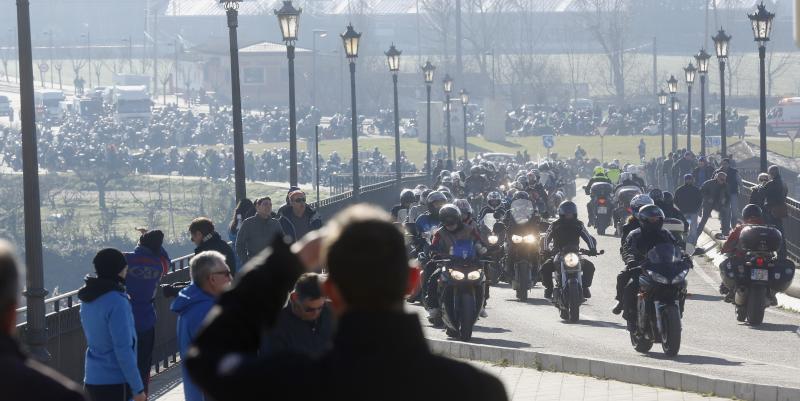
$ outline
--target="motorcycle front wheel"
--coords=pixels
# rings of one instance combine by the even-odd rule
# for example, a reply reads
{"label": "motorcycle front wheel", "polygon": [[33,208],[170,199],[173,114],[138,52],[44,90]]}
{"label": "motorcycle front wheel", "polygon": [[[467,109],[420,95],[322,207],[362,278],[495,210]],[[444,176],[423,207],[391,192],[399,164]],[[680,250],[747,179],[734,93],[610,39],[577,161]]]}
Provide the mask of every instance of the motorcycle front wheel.
{"label": "motorcycle front wheel", "polygon": [[583,297],[579,287],[576,285],[570,285],[568,293],[568,320],[570,323],[574,323],[578,321],[580,317],[580,307],[583,302]]}
{"label": "motorcycle front wheel", "polygon": [[530,266],[526,263],[520,263],[515,270],[515,279],[517,284],[516,289],[516,299],[523,301],[527,300],[528,295],[528,291],[530,284]]}
{"label": "motorcycle front wheel", "polygon": [[477,314],[476,308],[477,310],[476,301],[474,295],[470,293],[465,293],[460,296],[459,303],[459,317],[460,325],[459,334],[458,338],[462,341],[469,341],[471,338],[473,329]]}
{"label": "motorcycle front wheel", "polygon": [[662,348],[665,354],[669,356],[674,356],[678,354],[681,343],[681,333],[682,332],[680,311],[676,305],[670,305],[665,307],[662,313],[662,323],[663,327],[662,340]]}

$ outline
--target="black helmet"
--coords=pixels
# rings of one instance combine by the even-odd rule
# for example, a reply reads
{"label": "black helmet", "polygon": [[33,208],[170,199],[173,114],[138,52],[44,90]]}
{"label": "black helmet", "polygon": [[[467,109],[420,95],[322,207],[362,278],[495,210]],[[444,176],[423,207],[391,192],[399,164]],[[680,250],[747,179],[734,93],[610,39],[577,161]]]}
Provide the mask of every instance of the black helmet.
{"label": "black helmet", "polygon": [[524,191],[518,191],[513,195],[512,199],[512,203],[515,200],[521,199],[528,200],[530,199],[530,197],[528,193]]}
{"label": "black helmet", "polygon": [[656,232],[662,229],[665,217],[664,212],[657,205],[646,205],[639,210],[638,217],[642,232],[647,233]]}
{"label": "black helmet", "polygon": [[487,196],[487,204],[493,208],[496,208],[500,206],[502,202],[502,195],[500,192],[496,191],[491,191]]}
{"label": "black helmet", "polygon": [[439,211],[439,219],[443,226],[454,225],[462,222],[462,218],[461,213],[458,207],[453,204],[445,204]]}
{"label": "black helmet", "polygon": [[412,190],[410,189],[405,189],[401,192],[400,199],[400,204],[408,204],[416,202],[416,196]]}
{"label": "black helmet", "polygon": [[470,175],[479,175],[481,172],[481,168],[478,166],[472,166],[470,169]]}
{"label": "black helmet", "polygon": [[672,193],[668,191],[664,191],[662,195],[663,197],[663,202],[666,204],[673,204],[674,200],[674,197]]}
{"label": "black helmet", "polygon": [[664,195],[661,189],[655,188],[656,189],[652,189],[649,193],[650,198],[655,202],[660,202],[664,200]]}
{"label": "black helmet", "polygon": [[566,215],[572,215],[572,218],[577,218],[577,214],[578,212],[577,207],[575,203],[571,201],[564,201],[559,205],[558,210],[558,214],[560,218],[565,218]]}
{"label": "black helmet", "polygon": [[754,204],[748,204],[743,208],[742,213],[742,219],[757,218],[761,218],[763,215],[762,209],[758,205]]}

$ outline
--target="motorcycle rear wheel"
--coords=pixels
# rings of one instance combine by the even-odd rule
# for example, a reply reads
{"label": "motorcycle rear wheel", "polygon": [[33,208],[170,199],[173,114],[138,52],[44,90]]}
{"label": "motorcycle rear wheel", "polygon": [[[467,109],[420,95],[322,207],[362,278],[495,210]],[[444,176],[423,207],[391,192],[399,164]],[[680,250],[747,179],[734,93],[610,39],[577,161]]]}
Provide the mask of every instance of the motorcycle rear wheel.
{"label": "motorcycle rear wheel", "polygon": [[746,307],[748,323],[752,326],[759,326],[763,321],[766,305],[766,294],[767,288],[762,286],[754,286],[749,289],[748,292]]}
{"label": "motorcycle rear wheel", "polygon": [[662,340],[661,342],[664,353],[669,356],[674,356],[678,354],[681,343],[681,319],[680,312],[677,306],[673,305],[669,305],[664,308],[662,315],[664,329],[662,335]]}

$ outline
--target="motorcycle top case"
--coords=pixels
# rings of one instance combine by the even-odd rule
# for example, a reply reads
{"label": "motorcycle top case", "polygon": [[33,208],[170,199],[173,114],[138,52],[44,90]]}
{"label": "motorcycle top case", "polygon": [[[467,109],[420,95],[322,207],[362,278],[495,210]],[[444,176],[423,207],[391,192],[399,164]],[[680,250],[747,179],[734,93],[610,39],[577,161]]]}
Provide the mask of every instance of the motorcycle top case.
{"label": "motorcycle top case", "polygon": [[789,260],[776,260],[774,267],[770,269],[769,276],[769,284],[771,289],[779,292],[783,292],[787,290],[791,284],[794,276],[796,267],[794,263]]}
{"label": "motorcycle top case", "polygon": [[637,187],[633,186],[627,186],[617,189],[615,197],[617,201],[617,205],[621,207],[628,207],[633,197],[642,193],[641,189]]}
{"label": "motorcycle top case", "polygon": [[748,225],[742,229],[739,241],[741,248],[746,251],[761,252],[777,252],[782,242],[782,235],[776,228],[768,226],[756,225]]}
{"label": "motorcycle top case", "polygon": [[613,185],[609,183],[605,182],[597,182],[593,184],[590,189],[590,192],[592,196],[606,195],[610,195],[613,191]]}

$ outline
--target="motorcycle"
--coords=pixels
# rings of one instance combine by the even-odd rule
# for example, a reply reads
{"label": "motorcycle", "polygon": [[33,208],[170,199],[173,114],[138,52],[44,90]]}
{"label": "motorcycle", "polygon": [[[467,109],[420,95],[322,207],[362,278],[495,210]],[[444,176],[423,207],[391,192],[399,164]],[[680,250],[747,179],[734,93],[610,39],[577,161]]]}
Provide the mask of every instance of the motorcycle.
{"label": "motorcycle", "polygon": [[622,229],[628,219],[632,214],[632,210],[630,207],[631,200],[637,195],[641,194],[642,190],[636,186],[625,186],[617,189],[614,195],[614,201],[615,205],[614,216],[613,214],[616,233],[617,237],[622,235]]}
{"label": "motorcycle", "polygon": [[687,291],[686,277],[691,266],[684,262],[684,254],[677,245],[669,243],[663,243],[657,245],[648,252],[646,259],[640,268],[639,287],[635,320],[628,323],[631,342],[636,351],[644,353],[650,350],[654,342],[660,342],[664,353],[669,356],[677,355],[681,345],[682,313]]}
{"label": "motorcycle", "polygon": [[434,261],[443,267],[439,280],[439,306],[442,313],[442,321],[445,326],[446,333],[449,337],[456,338],[462,341],[470,341],[474,325],[478,318],[478,314],[484,302],[484,289],[485,277],[483,269],[475,265],[473,261],[457,259],[446,259]]}
{"label": "motorcycle", "polygon": [[792,282],[795,270],[793,263],[787,260],[777,260],[776,255],[782,241],[781,233],[775,227],[752,225],[744,228],[740,235],[740,243],[742,248],[746,253],[743,265],[733,266],[729,261],[723,264],[723,279],[729,287],[735,289],[734,299],[736,318],[738,322],[746,322],[753,326],[759,326],[763,321],[765,310],[770,304],[769,297],[770,291],[782,292],[786,290]]}
{"label": "motorcycle", "polygon": [[605,231],[612,223],[611,198],[611,194],[613,190],[613,185],[606,182],[598,182],[593,184],[590,190],[591,198],[593,203],[594,217],[593,223],[597,231],[598,235],[605,235]]}
{"label": "motorcycle", "polygon": [[482,220],[480,226],[481,235],[487,245],[487,253],[484,255],[486,260],[484,269],[491,284],[496,285],[502,281],[506,282],[510,281],[505,277],[501,262],[503,256],[502,241],[503,227],[502,223],[497,222],[497,219],[493,213],[487,213]]}
{"label": "motorcycle", "polygon": [[[590,251],[579,249],[570,249],[566,248],[560,250],[553,259],[553,263],[560,267],[553,272],[555,285],[554,285],[552,301],[555,307],[559,309],[561,318],[569,322],[573,323],[578,321],[580,316],[580,307],[585,300],[583,296],[583,283],[582,260],[581,255],[588,255]],[[602,254],[605,252],[601,250],[597,254]]]}
{"label": "motorcycle", "polygon": [[516,298],[520,300],[526,300],[529,291],[539,279],[539,260],[538,256],[540,239],[540,221],[536,213],[532,202],[527,199],[517,199],[510,204],[511,223],[510,227],[505,227],[504,234],[506,238],[505,249],[505,264],[509,270],[506,275],[511,278],[512,289],[516,291]]}
{"label": "motorcycle", "polygon": [[479,211],[483,208],[484,204],[484,196],[481,192],[475,193],[471,192],[467,194],[467,199],[471,206],[474,211]]}

